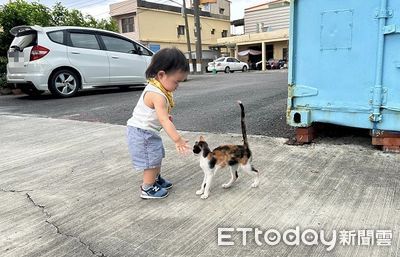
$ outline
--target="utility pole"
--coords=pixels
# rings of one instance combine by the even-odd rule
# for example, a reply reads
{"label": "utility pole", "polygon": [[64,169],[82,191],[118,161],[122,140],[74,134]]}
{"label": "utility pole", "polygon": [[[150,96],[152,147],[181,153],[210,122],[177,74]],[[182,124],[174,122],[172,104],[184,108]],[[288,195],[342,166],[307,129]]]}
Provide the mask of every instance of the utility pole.
{"label": "utility pole", "polygon": [[191,67],[192,65],[192,69],[195,73],[196,70],[194,66],[194,64],[192,56],[191,46],[190,37],[190,33],[188,23],[187,13],[186,6],[186,0],[183,0],[183,9],[185,24],[186,31],[184,32],[186,33],[187,45],[189,56],[189,60]]}
{"label": "utility pole", "polygon": [[201,30],[200,17],[199,4],[200,4],[199,0],[193,0],[193,6],[194,10],[195,22],[196,34],[195,32],[196,38],[196,72],[201,73],[203,73],[202,68],[202,53]]}

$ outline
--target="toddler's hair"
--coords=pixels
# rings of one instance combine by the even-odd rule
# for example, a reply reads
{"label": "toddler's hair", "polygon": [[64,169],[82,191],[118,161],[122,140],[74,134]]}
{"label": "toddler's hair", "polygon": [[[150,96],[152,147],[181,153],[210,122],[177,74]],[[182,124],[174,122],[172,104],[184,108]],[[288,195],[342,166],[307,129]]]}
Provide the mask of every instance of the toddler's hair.
{"label": "toddler's hair", "polygon": [[150,64],[147,69],[145,74],[147,78],[154,78],[159,71],[163,71],[168,74],[178,71],[189,72],[189,65],[187,60],[185,56],[179,49],[175,48],[163,48],[154,55],[153,56]]}

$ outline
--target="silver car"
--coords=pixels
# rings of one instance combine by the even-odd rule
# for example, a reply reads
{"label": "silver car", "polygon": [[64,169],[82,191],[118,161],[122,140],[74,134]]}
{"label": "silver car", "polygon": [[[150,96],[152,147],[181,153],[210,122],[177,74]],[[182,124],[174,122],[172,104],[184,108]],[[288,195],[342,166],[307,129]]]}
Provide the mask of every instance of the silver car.
{"label": "silver car", "polygon": [[215,72],[223,71],[226,73],[232,73],[235,71],[241,71],[245,72],[248,71],[249,67],[247,63],[239,61],[239,60],[233,57],[221,57],[212,62],[209,62],[207,68],[208,71],[217,71]]}
{"label": "silver car", "polygon": [[50,91],[54,95],[58,97],[70,97],[75,95],[80,89],[109,86],[126,86],[146,83],[145,71],[150,63],[153,52],[137,42],[116,33],[99,29],[79,27],[51,27],[29,26],[17,26],[10,31],[15,37],[8,51],[7,81],[19,88],[24,92],[30,95],[38,95],[46,91]]}

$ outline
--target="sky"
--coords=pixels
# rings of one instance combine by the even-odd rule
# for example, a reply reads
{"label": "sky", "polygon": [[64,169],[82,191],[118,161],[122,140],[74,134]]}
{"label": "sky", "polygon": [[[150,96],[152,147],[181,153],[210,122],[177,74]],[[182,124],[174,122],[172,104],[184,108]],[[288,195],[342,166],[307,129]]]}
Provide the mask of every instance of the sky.
{"label": "sky", "polygon": [[[51,0],[39,0],[35,2],[41,3],[50,7],[54,5],[55,2],[61,2],[65,7],[69,8],[78,9],[84,13],[89,14],[99,19],[109,17],[109,4],[119,2],[122,0],[67,0],[63,1]],[[239,19],[243,18],[244,14],[244,9],[250,6],[260,3],[266,2],[266,0],[231,0],[231,20]],[[167,4],[176,5],[172,2],[181,2],[181,0],[149,0],[149,1],[162,3]],[[11,0],[0,0],[0,5],[8,2]],[[29,2],[33,2],[32,0],[28,0]]]}

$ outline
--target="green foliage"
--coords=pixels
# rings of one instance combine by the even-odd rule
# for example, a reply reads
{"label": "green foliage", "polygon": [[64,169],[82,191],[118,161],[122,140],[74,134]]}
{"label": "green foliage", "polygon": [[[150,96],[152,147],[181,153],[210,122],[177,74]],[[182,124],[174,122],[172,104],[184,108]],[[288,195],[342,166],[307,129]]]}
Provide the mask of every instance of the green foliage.
{"label": "green foliage", "polygon": [[17,0],[8,3],[0,7],[0,24],[2,27],[4,32],[8,32],[12,27],[20,25],[32,25],[51,26],[51,17],[49,8],[41,4],[35,2],[29,3],[23,0]]}
{"label": "green foliage", "polygon": [[0,56],[6,56],[7,50],[13,39],[13,36],[9,33],[10,29],[15,26],[22,25],[36,24],[44,26],[50,26],[50,20],[49,9],[45,6],[38,3],[29,3],[22,0],[17,0],[1,6],[0,7],[0,24],[3,30],[3,31],[0,35]]}
{"label": "green foliage", "polygon": [[2,74],[6,73],[6,67],[7,61],[8,63],[7,57],[0,57],[0,74]]}
{"label": "green foliage", "polygon": [[118,26],[116,22],[110,18],[111,19],[106,19],[96,20],[93,16],[89,15],[84,16],[80,11],[73,9],[74,10],[69,10],[63,6],[59,1],[53,7],[51,13],[51,17],[52,19],[51,24],[54,26],[79,26],[97,28],[108,30],[116,32],[118,31]]}
{"label": "green foliage", "polygon": [[7,83],[6,78],[6,66],[8,61],[6,57],[0,57],[0,88],[3,87],[5,87]]}
{"label": "green foliage", "polygon": [[66,25],[67,24],[66,20],[68,16],[69,12],[70,11],[59,2],[57,2],[53,7],[51,13],[52,19],[51,21],[53,25],[58,26]]}

